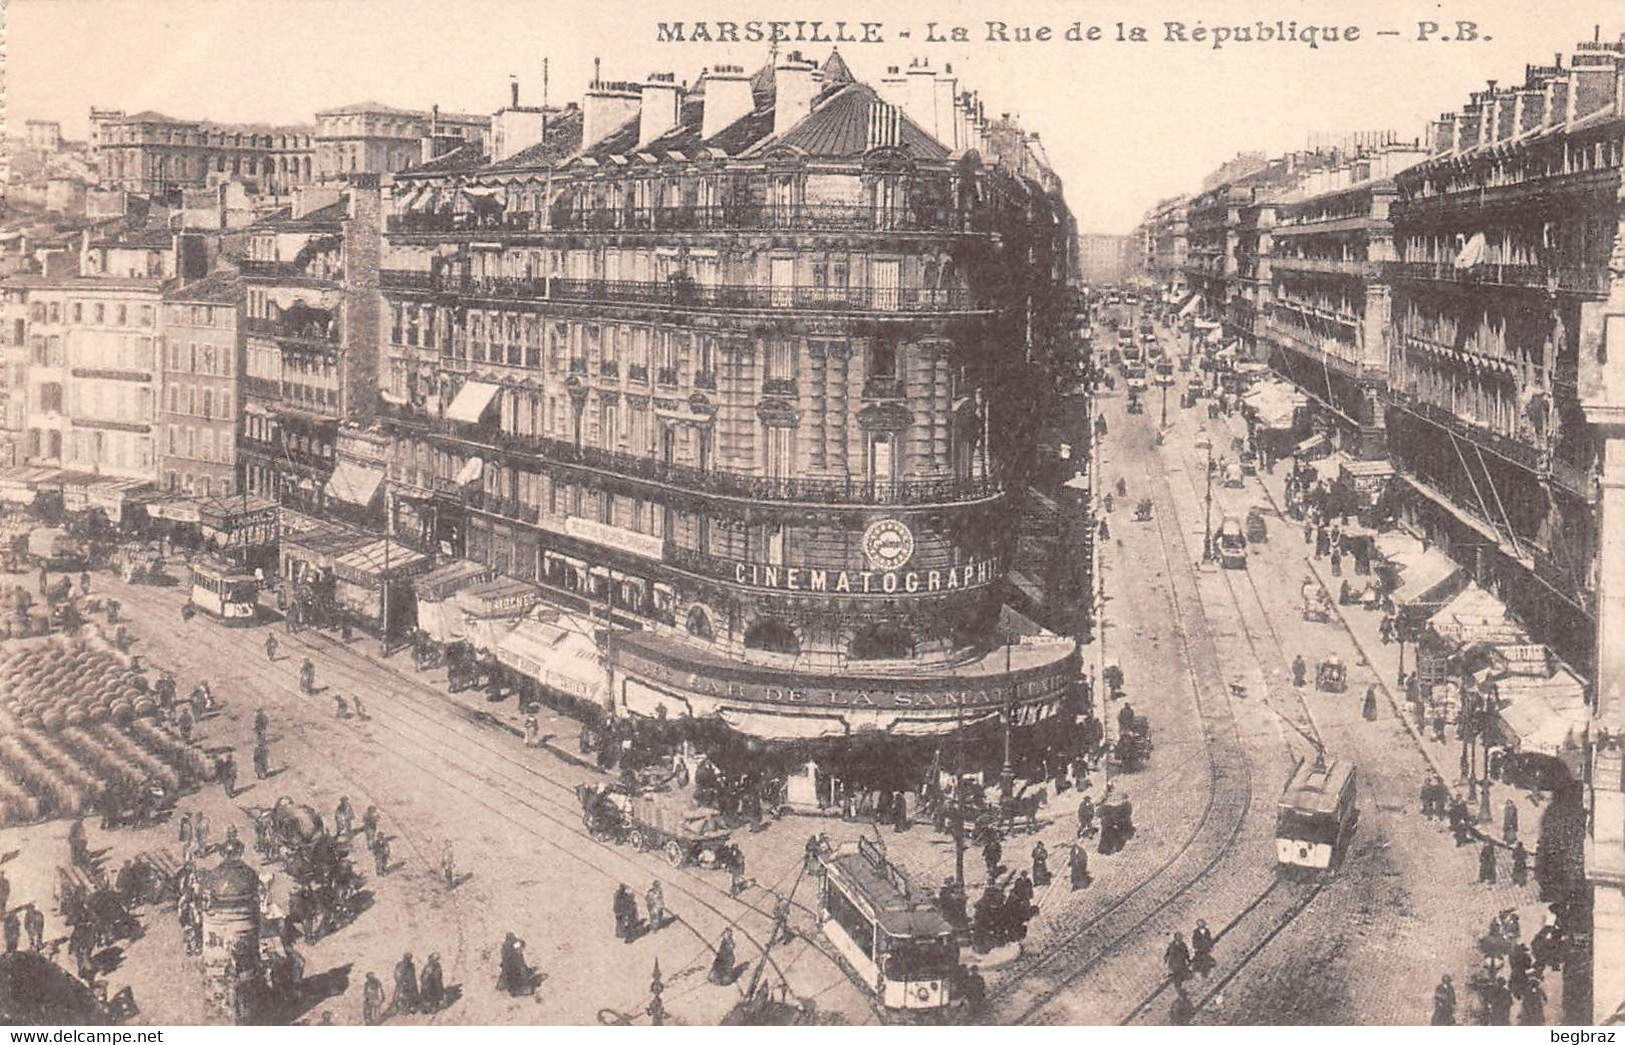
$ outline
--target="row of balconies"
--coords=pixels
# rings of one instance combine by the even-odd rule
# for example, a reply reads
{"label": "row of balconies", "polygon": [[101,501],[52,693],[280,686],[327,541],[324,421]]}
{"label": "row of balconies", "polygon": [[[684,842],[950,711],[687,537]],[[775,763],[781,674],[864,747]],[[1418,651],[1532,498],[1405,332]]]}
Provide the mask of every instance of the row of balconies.
{"label": "row of balconies", "polygon": [[337,323],[325,325],[313,322],[298,326],[287,320],[251,316],[243,318],[243,327],[246,333],[286,340],[295,340],[313,343],[326,347],[337,345],[342,337]]}
{"label": "row of balconies", "polygon": [[596,231],[717,231],[786,230],[966,232],[992,231],[991,220],[981,212],[970,214],[945,206],[932,204],[883,206],[864,204],[814,203],[785,204],[733,203],[709,206],[615,207],[585,207],[550,213],[526,210],[404,213],[387,218],[387,231],[399,234],[474,233],[506,232],[525,233]]}
{"label": "row of balconies", "polygon": [[1398,398],[1403,408],[1457,435],[1538,476],[1545,476],[1551,473],[1551,456],[1548,450],[1516,437],[1498,432],[1457,413],[1449,407],[1427,401],[1415,395],[1404,395]]}
{"label": "row of balconies", "polygon": [[814,286],[749,283],[703,284],[682,276],[662,281],[575,279],[556,277],[463,277],[458,275],[384,270],[381,283],[385,290],[403,290],[506,300],[619,303],[676,308],[885,312],[952,313],[980,311],[967,288]]}
{"label": "row of balconies", "polygon": [[1360,278],[1370,278],[1380,273],[1380,267],[1365,259],[1345,259],[1285,256],[1276,255],[1269,258],[1269,264],[1274,271],[1342,275]]}
{"label": "row of balconies", "polygon": [[1382,273],[1392,280],[1431,281],[1565,291],[1592,294],[1605,292],[1608,285],[1608,273],[1604,268],[1578,265],[1504,264],[1482,264],[1467,268],[1458,268],[1453,261],[1399,261],[1384,263]]}
{"label": "row of balconies", "polygon": [[237,262],[240,273],[245,276],[307,281],[337,285],[343,277],[338,274],[328,277],[319,276],[289,262],[258,259],[243,259]]}
{"label": "row of balconies", "polygon": [[940,506],[989,500],[1002,496],[1003,484],[995,477],[976,479],[909,479],[880,482],[861,477],[831,478],[771,477],[681,464],[629,453],[585,446],[545,436],[495,432],[426,416],[384,403],[383,416],[413,428],[452,440],[479,453],[502,453],[528,468],[543,463],[557,463],[589,469],[615,477],[694,493],[742,500],[853,506],[896,505]]}

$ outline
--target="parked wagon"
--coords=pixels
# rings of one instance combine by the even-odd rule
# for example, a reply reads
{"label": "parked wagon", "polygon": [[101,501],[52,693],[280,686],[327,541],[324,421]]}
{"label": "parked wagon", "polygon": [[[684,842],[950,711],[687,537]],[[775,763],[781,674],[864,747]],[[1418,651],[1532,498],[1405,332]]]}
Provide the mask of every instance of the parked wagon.
{"label": "parked wagon", "polygon": [[660,851],[674,868],[692,863],[705,868],[733,866],[739,852],[730,842],[729,832],[713,827],[715,813],[664,793],[633,793],[623,786],[613,785],[600,788],[584,785],[576,789],[583,808],[583,822],[594,839],[624,842],[639,850]]}
{"label": "parked wagon", "polygon": [[130,543],[119,546],[113,557],[113,565],[125,583],[163,583],[168,579],[165,570],[165,561],[160,549],[155,543]]}
{"label": "parked wagon", "polygon": [[1246,519],[1246,535],[1248,540],[1253,543],[1265,543],[1268,538],[1268,532],[1266,518],[1266,510],[1256,505],[1249,509]]}
{"label": "parked wagon", "polygon": [[1302,588],[1303,610],[1303,620],[1326,623],[1332,619],[1332,608],[1330,598],[1322,587],[1313,580],[1306,580]]}
{"label": "parked wagon", "polygon": [[1113,752],[1119,765],[1125,772],[1133,772],[1142,766],[1149,758],[1153,747],[1150,721],[1144,716],[1136,714],[1121,732]]}
{"label": "parked wagon", "polygon": [[1339,693],[1347,691],[1347,675],[1346,668],[1341,659],[1334,655],[1326,658],[1318,665],[1316,675],[1316,687],[1318,691]]}

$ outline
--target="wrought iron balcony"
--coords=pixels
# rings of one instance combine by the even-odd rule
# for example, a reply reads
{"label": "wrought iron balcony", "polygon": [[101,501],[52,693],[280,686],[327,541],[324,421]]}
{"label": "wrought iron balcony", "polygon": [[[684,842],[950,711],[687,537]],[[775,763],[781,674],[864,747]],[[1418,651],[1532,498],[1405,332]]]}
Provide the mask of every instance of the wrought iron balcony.
{"label": "wrought iron balcony", "polygon": [[905,398],[904,382],[898,378],[868,378],[864,384],[862,398],[868,400],[900,399]]}
{"label": "wrought iron balcony", "polygon": [[336,322],[325,325],[313,322],[297,326],[284,319],[273,319],[261,317],[245,317],[243,321],[244,331],[249,334],[283,339],[303,341],[328,346],[338,345],[341,339],[340,328]]}
{"label": "wrought iron balcony", "polygon": [[588,364],[586,358],[571,357],[568,362],[568,372],[571,374],[586,375],[588,371]]}
{"label": "wrought iron balcony", "polygon": [[342,273],[337,271],[327,274],[312,271],[289,262],[251,259],[243,259],[237,263],[240,274],[250,277],[287,279],[337,285],[342,279]]}
{"label": "wrought iron balcony", "polygon": [[996,477],[977,479],[917,479],[880,482],[860,478],[827,479],[759,476],[667,462],[654,458],[584,446],[549,437],[498,432],[472,432],[445,419],[433,418],[403,405],[382,403],[379,416],[450,441],[479,454],[503,453],[526,465],[553,463],[585,468],[616,477],[699,494],[743,500],[851,506],[893,505],[900,506],[930,506],[984,501],[1003,495],[1003,483]]}
{"label": "wrought iron balcony", "polygon": [[714,391],[717,387],[716,372],[697,372],[693,378],[693,384],[695,388]]}
{"label": "wrought iron balcony", "polygon": [[915,203],[890,206],[832,203],[773,204],[752,202],[654,207],[583,206],[546,215],[537,211],[408,213],[391,216],[386,220],[386,230],[399,234],[598,231],[773,230],[777,229],[950,232],[967,230],[973,224],[966,214],[946,205],[923,200]]}
{"label": "wrought iron balcony", "polygon": [[668,387],[676,387],[678,384],[678,372],[676,367],[660,367],[657,371],[657,384]]}
{"label": "wrought iron balcony", "polygon": [[613,360],[602,360],[600,363],[600,376],[606,378],[619,378],[619,365],[617,361]]}
{"label": "wrought iron balcony", "polygon": [[1366,259],[1340,259],[1282,256],[1273,256],[1268,260],[1272,270],[1287,273],[1333,274],[1366,278],[1377,275],[1381,269]]}

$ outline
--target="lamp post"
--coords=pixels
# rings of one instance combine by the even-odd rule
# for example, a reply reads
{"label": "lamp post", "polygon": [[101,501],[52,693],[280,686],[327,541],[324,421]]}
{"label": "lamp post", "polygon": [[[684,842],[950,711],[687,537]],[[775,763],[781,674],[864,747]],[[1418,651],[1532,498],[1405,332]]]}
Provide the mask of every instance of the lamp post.
{"label": "lamp post", "polygon": [[[1013,718],[1015,703],[1015,682],[1012,676],[1005,691],[1006,697],[1003,718],[1003,760],[1000,777],[1001,800],[1007,802],[1013,797],[1013,772],[1012,749]],[[1006,675],[1010,677],[1012,668],[1012,644],[1008,641],[1005,646],[1006,656]]]}

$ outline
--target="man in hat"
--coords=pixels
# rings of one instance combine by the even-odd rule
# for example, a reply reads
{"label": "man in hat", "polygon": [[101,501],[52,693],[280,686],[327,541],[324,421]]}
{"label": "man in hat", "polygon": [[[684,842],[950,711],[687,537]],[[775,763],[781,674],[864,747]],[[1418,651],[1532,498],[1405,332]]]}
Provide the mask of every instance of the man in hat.
{"label": "man in hat", "polygon": [[1497,881],[1496,856],[1494,842],[1487,839],[1481,848],[1479,866],[1480,864],[1478,882],[1482,883],[1493,884]]}
{"label": "man in hat", "polygon": [[1073,891],[1090,885],[1090,877],[1088,867],[1087,851],[1082,844],[1073,844],[1069,859],[1070,886]]}
{"label": "man in hat", "polygon": [[1445,973],[1434,993],[1433,1015],[1431,1022],[1433,1026],[1455,1026],[1456,997],[1451,976]]}
{"label": "man in hat", "polygon": [[382,1021],[384,1013],[384,988],[374,972],[369,972],[366,976],[363,994],[363,1020],[365,1025],[374,1026]]}

